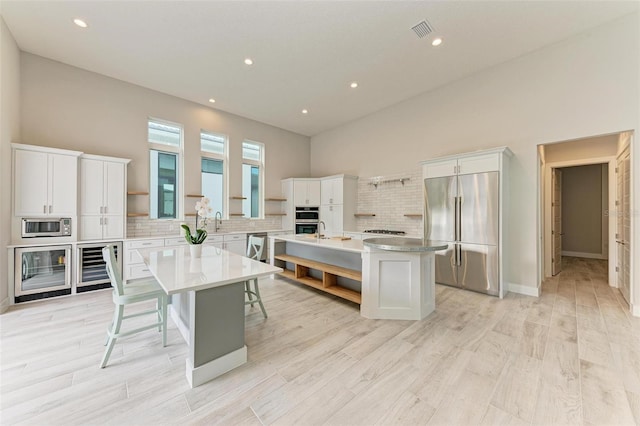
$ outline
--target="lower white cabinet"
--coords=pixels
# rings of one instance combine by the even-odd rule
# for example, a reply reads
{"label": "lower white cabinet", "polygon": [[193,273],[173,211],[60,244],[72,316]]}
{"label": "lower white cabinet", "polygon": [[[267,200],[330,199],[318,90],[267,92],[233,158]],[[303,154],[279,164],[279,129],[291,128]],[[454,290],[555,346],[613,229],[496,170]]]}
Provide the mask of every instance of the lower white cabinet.
{"label": "lower white cabinet", "polygon": [[[149,277],[152,275],[137,250],[142,249],[165,247],[174,247],[188,244],[183,236],[153,239],[131,240],[125,242],[124,247],[124,280],[131,280]],[[246,234],[242,233],[239,234],[209,235],[203,244],[220,248],[241,255],[246,255]]]}

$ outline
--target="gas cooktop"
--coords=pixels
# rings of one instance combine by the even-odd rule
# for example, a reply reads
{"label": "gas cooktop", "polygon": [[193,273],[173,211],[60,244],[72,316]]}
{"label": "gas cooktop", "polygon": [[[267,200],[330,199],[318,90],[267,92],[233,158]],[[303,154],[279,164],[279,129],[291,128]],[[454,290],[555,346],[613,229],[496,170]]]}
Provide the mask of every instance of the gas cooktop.
{"label": "gas cooktop", "polygon": [[371,233],[382,234],[399,235],[403,235],[406,233],[403,231],[399,231],[380,229],[372,229],[370,230],[365,230],[364,233]]}

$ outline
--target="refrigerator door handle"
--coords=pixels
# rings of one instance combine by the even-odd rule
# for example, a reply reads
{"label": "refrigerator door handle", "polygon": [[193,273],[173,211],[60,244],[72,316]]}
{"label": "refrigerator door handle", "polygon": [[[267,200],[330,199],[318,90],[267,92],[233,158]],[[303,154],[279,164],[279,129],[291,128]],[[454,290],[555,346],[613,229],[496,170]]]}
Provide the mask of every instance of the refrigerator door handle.
{"label": "refrigerator door handle", "polygon": [[[460,218],[460,213],[458,209],[458,197],[454,197],[454,239],[455,241],[459,241],[458,233],[458,229]],[[456,258],[457,260],[457,255]]]}
{"label": "refrigerator door handle", "polygon": [[458,231],[457,240],[462,242],[462,196],[458,196],[458,217],[457,224],[458,222]]}

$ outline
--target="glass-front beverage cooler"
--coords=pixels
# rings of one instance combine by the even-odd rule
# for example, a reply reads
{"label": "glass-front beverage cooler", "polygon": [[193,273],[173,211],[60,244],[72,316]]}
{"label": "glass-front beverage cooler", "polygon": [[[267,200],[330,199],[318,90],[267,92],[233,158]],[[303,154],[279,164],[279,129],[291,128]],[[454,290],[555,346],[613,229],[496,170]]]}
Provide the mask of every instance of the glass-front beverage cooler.
{"label": "glass-front beverage cooler", "polygon": [[15,302],[21,302],[71,293],[71,245],[48,246],[21,248],[15,249]]}

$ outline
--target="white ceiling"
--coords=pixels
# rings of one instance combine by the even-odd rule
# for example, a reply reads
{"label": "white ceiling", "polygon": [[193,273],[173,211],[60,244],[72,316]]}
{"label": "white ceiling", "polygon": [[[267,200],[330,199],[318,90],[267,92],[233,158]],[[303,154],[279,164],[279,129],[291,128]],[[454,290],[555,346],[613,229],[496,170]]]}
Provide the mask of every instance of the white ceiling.
{"label": "white ceiling", "polygon": [[[209,106],[209,97],[216,98],[215,108],[253,119],[308,136],[318,134],[406,99],[577,34],[638,10],[637,1],[304,1],[25,1],[1,0],[0,11],[21,50]],[[435,29],[433,34],[421,40],[410,28],[425,18]],[[89,28],[84,31],[71,22],[76,16],[88,21]],[[444,42],[439,48],[432,47],[430,41],[435,36],[443,37]],[[244,57],[251,57],[255,64],[249,67],[243,64]],[[351,81],[358,81],[359,87],[355,90],[348,87]],[[310,110],[308,115],[300,114],[303,108]]]}

